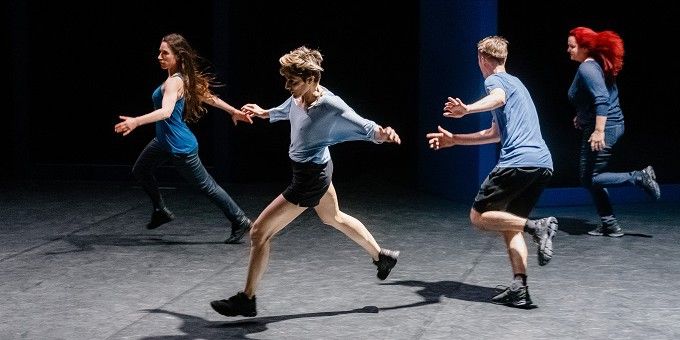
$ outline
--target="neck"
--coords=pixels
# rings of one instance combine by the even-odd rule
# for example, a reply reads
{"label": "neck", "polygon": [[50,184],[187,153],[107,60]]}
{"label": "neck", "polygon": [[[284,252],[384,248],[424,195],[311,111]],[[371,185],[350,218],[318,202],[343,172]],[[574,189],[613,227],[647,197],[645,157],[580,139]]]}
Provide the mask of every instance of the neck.
{"label": "neck", "polygon": [[302,96],[302,100],[306,108],[307,107],[308,107],[313,103],[321,96],[322,92],[318,84],[317,83],[315,87],[314,85],[314,90],[312,91],[307,92],[306,94]]}

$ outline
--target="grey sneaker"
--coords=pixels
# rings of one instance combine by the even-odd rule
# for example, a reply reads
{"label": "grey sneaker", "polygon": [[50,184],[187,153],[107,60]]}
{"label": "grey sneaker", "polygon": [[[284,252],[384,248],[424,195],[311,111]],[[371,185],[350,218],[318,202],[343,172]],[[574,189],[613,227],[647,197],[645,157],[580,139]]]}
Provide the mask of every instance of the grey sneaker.
{"label": "grey sneaker", "polygon": [[661,195],[660,188],[656,180],[655,172],[652,166],[648,166],[640,171],[641,174],[639,182],[645,192],[649,195],[656,200],[659,200]]}
{"label": "grey sneaker", "polygon": [[601,225],[595,229],[588,232],[589,235],[594,236],[599,236],[620,237],[624,235],[624,234],[620,226],[616,225],[610,226]]}
{"label": "grey sneaker", "polygon": [[550,262],[553,256],[553,248],[552,241],[558,229],[558,222],[556,218],[551,216],[546,218],[539,219],[534,221],[536,225],[536,231],[533,236],[533,240],[538,246],[537,252],[539,265],[543,266]]}
{"label": "grey sneaker", "polygon": [[502,286],[498,286],[497,289],[501,291],[498,295],[494,296],[491,300],[492,303],[499,304],[519,308],[530,308],[534,306],[529,293],[528,286],[525,286],[512,284],[510,287]]}

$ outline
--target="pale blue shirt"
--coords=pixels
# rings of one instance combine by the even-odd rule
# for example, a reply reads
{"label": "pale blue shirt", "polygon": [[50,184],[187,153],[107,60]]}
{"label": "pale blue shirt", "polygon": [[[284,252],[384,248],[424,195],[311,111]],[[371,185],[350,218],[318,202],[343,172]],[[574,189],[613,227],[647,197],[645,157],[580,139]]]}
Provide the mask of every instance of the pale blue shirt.
{"label": "pale blue shirt", "polygon": [[311,161],[317,164],[326,164],[331,158],[328,146],[347,141],[361,140],[380,143],[375,132],[376,123],[360,116],[339,97],[324,87],[319,86],[322,90],[322,95],[306,110],[297,104],[292,96],[279,106],[269,110],[270,123],[282,120],[289,120],[291,125],[290,136],[289,156],[291,160],[302,163]]}
{"label": "pale blue shirt", "polygon": [[536,167],[553,169],[551,154],[541,134],[537,111],[529,92],[519,79],[506,72],[493,74],[486,78],[484,84],[488,94],[495,88],[500,88],[504,90],[506,98],[505,105],[492,111],[493,118],[497,125],[500,135],[501,148],[498,167]]}

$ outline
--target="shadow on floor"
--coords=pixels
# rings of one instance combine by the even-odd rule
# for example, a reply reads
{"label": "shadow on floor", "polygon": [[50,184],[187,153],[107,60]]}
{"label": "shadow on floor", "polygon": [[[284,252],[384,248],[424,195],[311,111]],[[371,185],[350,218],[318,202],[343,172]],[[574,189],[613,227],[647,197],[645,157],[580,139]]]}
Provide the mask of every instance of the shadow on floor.
{"label": "shadow on floor", "polygon": [[324,317],[357,313],[378,313],[379,308],[375,306],[366,306],[364,307],[351,310],[308,313],[285,315],[258,317],[237,320],[232,322],[215,321],[211,321],[191,315],[174,312],[161,309],[154,309],[144,310],[150,313],[156,313],[170,315],[181,319],[184,323],[178,328],[186,334],[182,335],[155,336],[141,338],[146,340],[159,339],[167,340],[176,339],[188,340],[193,339],[248,339],[247,335],[262,332],[268,330],[268,324],[278,322],[294,319]]}
{"label": "shadow on floor", "polygon": [[490,303],[490,298],[499,292],[495,289],[453,281],[444,281],[430,282],[409,280],[386,283],[383,285],[399,285],[413,287],[422,287],[416,293],[422,297],[422,301],[396,306],[385,307],[367,306],[351,310],[307,313],[249,318],[244,318],[231,322],[211,321],[195,316],[159,309],[144,310],[150,313],[154,313],[170,315],[183,320],[183,324],[178,328],[186,335],[176,335],[145,337],[144,340],[207,339],[222,339],[226,338],[247,339],[247,335],[266,331],[269,324],[294,319],[325,317],[348,314],[359,313],[373,314],[382,311],[410,308],[439,303],[443,297],[468,301]]}
{"label": "shadow on floor", "polygon": [[[58,239],[71,245],[76,248],[67,250],[46,252],[45,255],[54,255],[89,251],[93,251],[95,246],[99,245],[102,246],[138,247],[145,246],[160,246],[191,245],[220,244],[224,242],[218,241],[213,241],[209,242],[199,241],[195,242],[167,240],[162,238],[157,235],[139,234],[124,235],[108,234],[98,234],[96,235],[68,235]],[[184,237],[189,236],[184,234],[164,234],[163,237]]]}

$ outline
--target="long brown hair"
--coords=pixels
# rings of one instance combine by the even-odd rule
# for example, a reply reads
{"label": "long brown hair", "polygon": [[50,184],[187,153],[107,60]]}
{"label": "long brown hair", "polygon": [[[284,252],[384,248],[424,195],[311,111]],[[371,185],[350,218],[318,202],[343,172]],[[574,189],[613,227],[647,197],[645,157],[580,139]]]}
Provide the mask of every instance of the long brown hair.
{"label": "long brown hair", "polygon": [[214,95],[210,88],[219,85],[215,81],[215,76],[204,69],[200,63],[203,60],[191,46],[185,38],[179,34],[175,33],[171,33],[163,37],[162,41],[167,43],[177,58],[178,68],[181,74],[184,85],[183,95],[185,100],[184,120],[188,122],[197,122],[207,110],[202,105],[203,101],[212,99]]}

